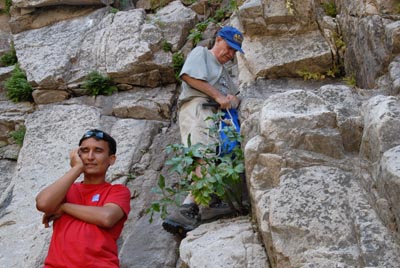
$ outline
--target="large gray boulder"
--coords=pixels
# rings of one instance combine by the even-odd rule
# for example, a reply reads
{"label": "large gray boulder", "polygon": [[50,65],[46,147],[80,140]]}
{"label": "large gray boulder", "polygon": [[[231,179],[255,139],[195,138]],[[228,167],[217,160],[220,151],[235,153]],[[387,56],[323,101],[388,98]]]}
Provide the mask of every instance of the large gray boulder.
{"label": "large gray boulder", "polygon": [[388,150],[400,144],[400,138],[398,134],[400,130],[400,120],[399,116],[400,112],[400,102],[398,97],[378,95],[378,96],[372,98],[363,104],[364,118],[364,129],[360,151],[360,156],[372,162],[372,163],[380,161],[382,154]]}
{"label": "large gray boulder", "polygon": [[264,249],[257,235],[254,231],[254,227],[246,216],[230,220],[223,220],[201,225],[193,231],[189,232],[186,238],[181,243],[180,248],[180,256],[184,264],[191,268],[204,268],[208,267],[231,268],[240,268],[244,267],[253,268],[269,268],[268,259]]}
{"label": "large gray boulder", "polygon": [[[60,89],[74,88],[82,82],[88,73],[95,70],[111,77],[114,82],[141,86],[154,87],[164,84],[175,82],[174,71],[172,67],[172,53],[162,50],[162,42],[169,37],[163,35],[163,31],[155,24],[147,23],[144,10],[138,9],[109,14],[108,9],[104,8],[94,12],[87,16],[60,22],[44,28],[22,32],[15,35],[15,44],[21,68],[25,70],[30,83],[41,89]],[[194,20],[194,16],[187,15],[183,21],[181,16],[173,15],[183,27]],[[188,30],[183,30],[178,35],[178,40],[182,40],[182,36]],[[177,14],[188,8],[181,6]],[[176,46],[180,45],[181,41],[174,41]]]}

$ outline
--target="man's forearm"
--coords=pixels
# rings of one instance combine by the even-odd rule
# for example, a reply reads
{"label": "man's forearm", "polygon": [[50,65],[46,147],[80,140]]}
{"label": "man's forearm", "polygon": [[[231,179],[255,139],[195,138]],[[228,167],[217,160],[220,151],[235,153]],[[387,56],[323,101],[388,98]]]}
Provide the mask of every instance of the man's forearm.
{"label": "man's forearm", "polygon": [[225,96],[218,90],[211,85],[206,81],[201,80],[193,78],[185,74],[180,77],[189,85],[194,88],[202,92],[210,97],[217,102],[220,106],[220,108],[225,109],[233,107],[230,101],[227,96]]}
{"label": "man's forearm", "polygon": [[82,173],[82,169],[79,167],[72,167],[67,173],[50,185],[45,188],[37,195],[36,200],[36,206],[38,210],[47,213],[52,213],[58,210],[59,206],[63,201],[65,197],[68,190],[75,181],[80,175]]}
{"label": "man's forearm", "polygon": [[100,226],[100,227],[109,228],[113,226],[124,216],[124,212],[122,210],[119,206],[115,204],[109,203],[101,207],[93,206],[80,205],[68,203],[61,204],[61,209],[62,213],[68,214],[82,221]]}
{"label": "man's forearm", "polygon": [[193,78],[185,74],[180,77],[189,85],[194,88],[200,91],[214,99],[214,100],[218,98],[219,97],[224,96],[218,90],[211,86],[208,82],[201,80]]}

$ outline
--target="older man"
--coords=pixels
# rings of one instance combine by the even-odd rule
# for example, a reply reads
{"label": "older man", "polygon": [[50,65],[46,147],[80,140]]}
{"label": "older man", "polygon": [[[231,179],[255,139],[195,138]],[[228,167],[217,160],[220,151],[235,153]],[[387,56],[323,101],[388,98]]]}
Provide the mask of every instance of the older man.
{"label": "older man", "polygon": [[[180,77],[183,81],[182,86],[182,91],[179,98],[179,123],[182,143],[186,145],[190,134],[191,144],[201,143],[207,145],[216,143],[216,138],[209,132],[212,122],[206,119],[212,116],[218,110],[202,106],[211,100],[219,104],[219,108],[223,109],[238,108],[240,101],[237,96],[238,90],[228,73],[223,65],[234,58],[236,51],[244,53],[241,47],[243,36],[239,30],[230,26],[226,26],[218,31],[213,47],[209,49],[199,46],[193,49],[187,58],[180,73]],[[192,230],[197,227],[200,221],[199,209],[193,198],[190,194],[184,201],[182,206],[163,221],[163,228],[172,233],[186,234],[186,232]],[[213,220],[232,213],[231,208],[223,203],[218,202],[210,205],[207,209],[207,219],[204,212],[202,216],[202,220]],[[200,166],[196,171],[196,175],[201,177]],[[201,159],[197,160],[201,163]]]}

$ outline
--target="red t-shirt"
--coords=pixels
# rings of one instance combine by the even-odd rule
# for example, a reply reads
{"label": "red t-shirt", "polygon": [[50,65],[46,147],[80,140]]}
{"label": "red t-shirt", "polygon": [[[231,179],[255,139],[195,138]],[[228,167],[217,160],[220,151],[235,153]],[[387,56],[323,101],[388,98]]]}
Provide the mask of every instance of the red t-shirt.
{"label": "red t-shirt", "polygon": [[106,183],[98,185],[92,184],[74,183],[67,192],[66,198],[66,202],[75,204],[91,206],[102,206],[108,203],[118,204],[125,213],[124,217],[111,228],[103,228],[96,225],[87,223],[71,216],[67,214],[63,214],[60,218],[55,221],[53,225],[53,233],[47,258],[45,261],[45,268],[111,268],[115,268],[119,267],[119,262],[116,242],[119,237],[130,210],[130,192],[128,188],[121,184],[113,185]]}

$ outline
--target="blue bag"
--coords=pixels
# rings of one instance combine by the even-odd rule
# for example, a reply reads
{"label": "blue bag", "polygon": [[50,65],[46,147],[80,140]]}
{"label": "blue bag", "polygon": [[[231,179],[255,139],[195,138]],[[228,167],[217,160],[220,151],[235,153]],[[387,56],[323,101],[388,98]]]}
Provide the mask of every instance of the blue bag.
{"label": "blue bag", "polygon": [[227,110],[221,110],[224,114],[220,122],[219,130],[220,142],[219,151],[219,155],[221,156],[232,153],[233,149],[237,146],[240,146],[240,144],[237,140],[233,140],[229,139],[229,138],[223,130],[225,127],[234,126],[237,133],[240,133],[240,125],[238,115],[238,113],[236,109],[229,109]]}

